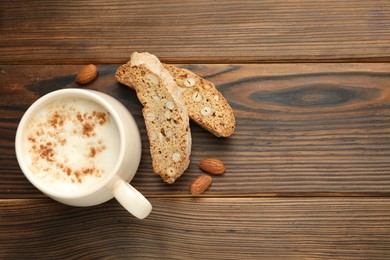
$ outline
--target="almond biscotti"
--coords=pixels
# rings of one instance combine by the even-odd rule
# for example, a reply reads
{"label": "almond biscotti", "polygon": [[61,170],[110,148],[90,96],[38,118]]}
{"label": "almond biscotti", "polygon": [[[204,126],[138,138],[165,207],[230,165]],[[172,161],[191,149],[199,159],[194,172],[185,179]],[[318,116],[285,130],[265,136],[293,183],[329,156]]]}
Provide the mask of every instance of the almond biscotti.
{"label": "almond biscotti", "polygon": [[[186,69],[178,68],[172,65],[164,64],[163,65],[173,77],[178,87],[178,91],[185,104],[190,118],[198,124],[218,137],[228,137],[234,132],[235,126],[235,118],[232,109],[227,101],[211,82]],[[130,87],[133,87],[128,75],[130,74],[131,67],[129,63],[128,63],[121,66],[116,73],[116,80]]]}
{"label": "almond biscotti", "polygon": [[170,184],[183,174],[188,167],[190,161],[189,159],[191,152],[191,138],[188,113],[181,98],[179,88],[170,74],[163,66],[160,62],[157,57],[148,53],[138,53],[134,52],[131,56],[130,62],[119,68],[116,73],[117,80],[128,86],[131,86],[136,90],[138,98],[144,107],[142,111],[146,126],[147,133],[150,143],[150,150],[154,172],[160,175],[164,181]]}
{"label": "almond biscotti", "polygon": [[235,126],[235,119],[232,108],[224,97],[217,89],[213,83],[186,69],[178,68],[172,65],[164,64],[165,67],[173,77],[179,87],[179,91],[188,111],[190,118],[198,124],[218,137],[228,137],[234,132]]}

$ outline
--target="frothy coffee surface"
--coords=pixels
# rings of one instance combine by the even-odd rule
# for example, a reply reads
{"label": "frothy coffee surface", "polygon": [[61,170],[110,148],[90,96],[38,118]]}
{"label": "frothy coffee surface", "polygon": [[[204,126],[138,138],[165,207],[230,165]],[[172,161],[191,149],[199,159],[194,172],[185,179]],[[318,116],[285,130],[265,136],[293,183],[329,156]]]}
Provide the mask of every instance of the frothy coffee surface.
{"label": "frothy coffee surface", "polygon": [[78,98],[64,98],[51,103],[36,113],[28,124],[25,137],[26,151],[28,151],[28,164],[35,177],[37,178],[51,189],[64,193],[76,192],[96,184],[109,172],[115,164],[119,151],[119,139],[117,129],[108,111],[97,104],[86,99]]}

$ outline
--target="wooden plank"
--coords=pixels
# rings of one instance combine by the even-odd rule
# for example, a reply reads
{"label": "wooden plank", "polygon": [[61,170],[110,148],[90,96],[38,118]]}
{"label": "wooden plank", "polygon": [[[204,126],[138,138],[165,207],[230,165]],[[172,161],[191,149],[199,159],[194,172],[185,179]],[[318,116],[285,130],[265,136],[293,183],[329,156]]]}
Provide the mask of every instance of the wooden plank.
{"label": "wooden plank", "polygon": [[26,1],[11,1],[1,0],[0,47],[0,64],[70,64],[91,62],[98,63],[125,63],[131,51],[148,51],[156,54],[166,62],[195,63],[287,62],[310,61],[389,61],[390,53],[390,2],[386,0],[364,1],[359,0],[329,1],[300,0],[288,1],[277,0],[219,1],[208,0],[183,2],[178,0],[170,1],[106,1],[102,0],[80,1],[61,0],[48,3],[42,0]]}
{"label": "wooden plank", "polygon": [[257,198],[195,199],[155,199],[151,200],[154,208],[150,216],[144,220],[138,220],[131,216],[114,201],[98,206],[87,208],[70,207],[48,200],[0,200],[0,259],[6,259],[54,259],[62,258],[83,259],[205,259],[333,259],[388,259],[390,255],[390,198]]}
{"label": "wooden plank", "polygon": [[[124,104],[134,115],[141,131],[143,146],[143,156],[139,171],[132,183],[138,189],[149,197],[174,196],[189,196],[189,184],[202,173],[196,164],[205,157],[216,157],[225,162],[227,170],[224,175],[215,177],[213,185],[203,196],[390,196],[390,102],[390,64],[336,64],[216,65],[189,65],[185,66],[214,82],[232,105],[237,119],[237,129],[229,139],[216,138],[195,124],[191,124],[193,143],[190,168],[173,186],[163,183],[159,177],[152,173],[151,163],[141,108],[134,91],[115,82],[113,75],[118,65],[99,65],[99,78],[86,87],[110,94]],[[44,196],[30,185],[21,172],[15,159],[14,140],[17,125],[24,111],[39,97],[60,88],[81,87],[74,82],[74,77],[80,65],[29,65],[0,65],[0,89],[2,96],[0,100],[0,198],[34,198]]]}

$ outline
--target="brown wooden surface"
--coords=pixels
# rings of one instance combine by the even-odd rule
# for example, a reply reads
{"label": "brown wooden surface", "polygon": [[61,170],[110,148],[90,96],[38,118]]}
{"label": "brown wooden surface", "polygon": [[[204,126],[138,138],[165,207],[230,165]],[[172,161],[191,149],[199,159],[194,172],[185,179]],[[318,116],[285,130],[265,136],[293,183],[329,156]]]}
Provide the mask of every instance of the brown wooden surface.
{"label": "brown wooden surface", "polygon": [[0,63],[83,64],[87,61],[97,63],[123,63],[128,59],[130,51],[148,51],[156,54],[165,61],[193,63],[219,63],[299,61],[390,61],[390,2],[386,0],[363,1],[359,0],[328,1],[306,0],[282,1],[278,0],[226,1],[213,1],[209,0],[193,1],[117,1],[96,0],[90,1],[71,1],[67,0],[51,1],[34,0],[30,1],[0,0],[1,12],[0,45],[8,48],[0,48]]}
{"label": "brown wooden surface", "polygon": [[[188,185],[202,172],[196,164],[204,157],[215,156],[224,161],[228,170],[224,176],[217,176],[213,186],[204,196],[298,196],[320,195],[327,196],[350,194],[359,195],[390,195],[390,188],[390,109],[390,64],[309,64],[251,65],[199,65],[185,66],[214,82],[233,107],[237,121],[236,132],[229,139],[217,138],[192,123],[193,146],[190,167],[187,173],[172,186],[164,184],[152,171],[147,139],[140,105],[134,91],[116,82],[113,75],[118,65],[99,65],[99,78],[86,87],[108,93],[122,102],[136,118],[141,130],[144,149],[140,170],[133,182],[138,189],[150,196],[188,196]],[[0,148],[5,157],[1,169],[0,198],[17,198],[42,197],[21,174],[14,155],[13,141],[18,121],[29,105],[42,95],[61,88],[80,87],[74,80],[75,74],[81,66],[61,65],[7,65],[2,67],[2,97],[1,112],[4,117],[3,122],[7,127],[3,128],[0,137],[5,145]]]}
{"label": "brown wooden surface", "polygon": [[230,198],[163,199],[155,198],[151,200],[155,208],[149,217],[142,221],[131,217],[114,200],[99,206],[80,209],[63,205],[50,200],[7,200],[2,202],[0,230],[5,231],[0,233],[1,245],[0,258],[5,259],[64,259],[238,259],[387,259],[390,255],[390,240],[388,239],[390,231],[390,204],[388,199],[346,198],[339,199],[327,198]]}
{"label": "brown wooden surface", "polygon": [[[68,1],[0,1],[0,259],[301,259],[390,259],[390,1],[385,1],[178,1]],[[89,208],[68,207],[46,198],[25,179],[15,159],[14,140],[17,126],[24,112],[39,97],[54,90],[79,86],[74,81],[75,75],[82,65],[96,62],[100,76],[86,88],[102,91],[116,98],[130,110],[139,125],[142,136],[143,154],[139,172],[131,183],[151,200],[154,208],[150,216],[142,221],[130,216],[115,200]],[[193,146],[189,170],[173,185],[164,184],[152,171],[141,107],[133,90],[115,82],[113,75],[117,67],[128,60],[131,51],[148,51],[158,55],[163,61],[187,68],[214,82],[233,107],[237,122],[236,132],[229,138],[216,138],[195,124],[191,124]],[[227,170],[224,175],[215,177],[212,186],[202,196],[194,197],[189,192],[189,183],[202,173],[197,164],[203,157],[216,156],[226,163]]]}

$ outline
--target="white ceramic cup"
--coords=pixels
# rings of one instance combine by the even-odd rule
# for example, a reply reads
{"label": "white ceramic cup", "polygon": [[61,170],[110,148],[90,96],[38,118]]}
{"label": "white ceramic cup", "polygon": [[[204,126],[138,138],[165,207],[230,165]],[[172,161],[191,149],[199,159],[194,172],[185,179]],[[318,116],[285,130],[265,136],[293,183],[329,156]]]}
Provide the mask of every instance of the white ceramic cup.
{"label": "white ceramic cup", "polygon": [[[141,157],[141,140],[138,128],[134,119],[126,108],[118,101],[109,95],[96,91],[81,89],[64,89],[52,92],[40,98],[32,104],[23,116],[19,124],[16,135],[15,144],[16,153],[18,162],[24,174],[31,183],[42,192],[53,199],[65,204],[75,206],[90,206],[100,204],[109,200],[115,197],[123,207],[136,217],[142,219],[148,216],[152,209],[150,202],[139,192],[128,183],[137,172]],[[37,177],[37,174],[32,171],[31,164],[26,146],[26,135],[29,125],[33,117],[46,106],[64,98],[81,99],[91,101],[110,113],[110,122],[112,122],[117,130],[113,134],[118,135],[119,141],[117,155],[117,159],[113,164],[110,171],[107,173],[91,187],[80,185],[78,192],[68,192],[52,187],[48,183]]]}

